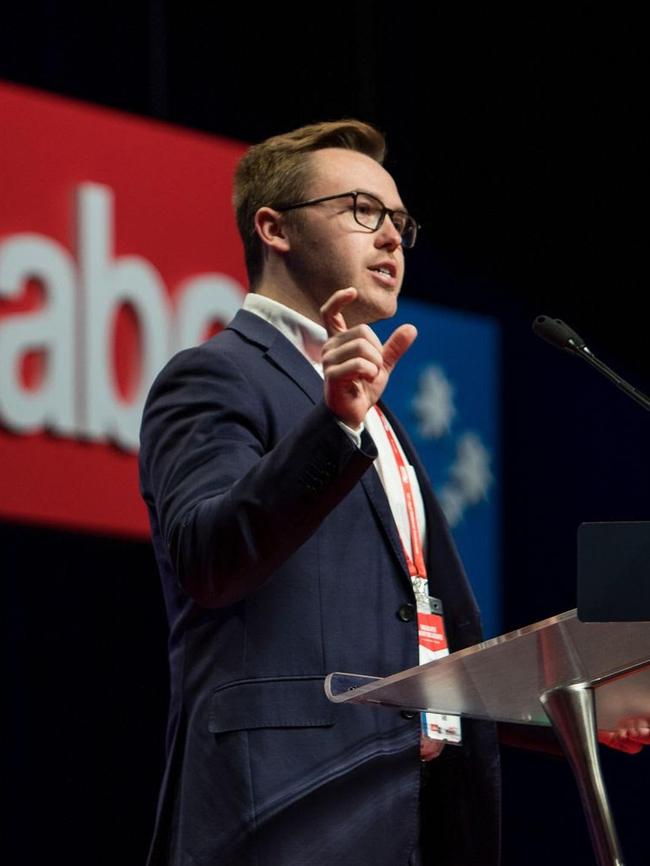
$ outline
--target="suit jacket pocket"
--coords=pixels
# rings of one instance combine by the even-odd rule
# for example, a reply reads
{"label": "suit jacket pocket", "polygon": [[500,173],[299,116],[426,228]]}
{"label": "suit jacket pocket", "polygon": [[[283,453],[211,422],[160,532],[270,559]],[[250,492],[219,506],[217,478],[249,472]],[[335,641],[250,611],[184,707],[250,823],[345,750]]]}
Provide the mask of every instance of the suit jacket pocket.
{"label": "suit jacket pocket", "polygon": [[324,688],[324,677],[307,677],[294,677],[254,679],[237,681],[220,686],[212,695],[209,714],[209,732],[215,733],[266,728],[326,727],[335,724],[337,707],[326,699]]}

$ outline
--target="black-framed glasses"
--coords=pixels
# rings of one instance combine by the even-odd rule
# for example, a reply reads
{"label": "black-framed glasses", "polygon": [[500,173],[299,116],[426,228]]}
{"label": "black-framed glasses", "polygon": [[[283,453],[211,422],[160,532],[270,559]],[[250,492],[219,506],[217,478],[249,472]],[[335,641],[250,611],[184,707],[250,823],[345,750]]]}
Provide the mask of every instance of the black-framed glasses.
{"label": "black-framed glasses", "polygon": [[404,248],[412,248],[415,243],[419,226],[413,217],[405,211],[392,209],[385,207],[382,201],[373,195],[362,191],[351,191],[343,193],[325,196],[291,204],[274,206],[275,211],[283,212],[319,204],[336,199],[348,197],[352,199],[352,210],[355,221],[361,226],[371,232],[375,232],[380,229],[387,215],[402,238],[401,243]]}

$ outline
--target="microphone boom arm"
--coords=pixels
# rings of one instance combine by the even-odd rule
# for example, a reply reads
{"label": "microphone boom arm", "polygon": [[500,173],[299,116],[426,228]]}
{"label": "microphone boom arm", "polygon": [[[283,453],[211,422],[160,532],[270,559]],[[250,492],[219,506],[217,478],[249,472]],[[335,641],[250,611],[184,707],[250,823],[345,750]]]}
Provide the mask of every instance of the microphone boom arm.
{"label": "microphone boom arm", "polygon": [[583,358],[621,390],[649,412],[650,410],[650,398],[623,379],[602,361],[595,356],[580,337],[567,325],[561,320],[551,318],[547,316],[537,316],[533,323],[533,330],[535,334],[558,348]]}

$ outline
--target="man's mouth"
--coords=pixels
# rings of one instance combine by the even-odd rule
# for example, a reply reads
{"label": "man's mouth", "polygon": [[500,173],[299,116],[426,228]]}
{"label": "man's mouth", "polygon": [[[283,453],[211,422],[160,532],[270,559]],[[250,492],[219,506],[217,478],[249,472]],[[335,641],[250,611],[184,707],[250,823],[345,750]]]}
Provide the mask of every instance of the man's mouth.
{"label": "man's mouth", "polygon": [[369,267],[369,269],[373,271],[384,275],[392,278],[396,277],[397,271],[396,265],[390,261],[385,261]]}
{"label": "man's mouth", "polygon": [[397,268],[392,262],[385,262],[380,264],[372,266],[369,266],[369,270],[374,273],[377,274],[383,284],[387,286],[394,287],[397,283]]}

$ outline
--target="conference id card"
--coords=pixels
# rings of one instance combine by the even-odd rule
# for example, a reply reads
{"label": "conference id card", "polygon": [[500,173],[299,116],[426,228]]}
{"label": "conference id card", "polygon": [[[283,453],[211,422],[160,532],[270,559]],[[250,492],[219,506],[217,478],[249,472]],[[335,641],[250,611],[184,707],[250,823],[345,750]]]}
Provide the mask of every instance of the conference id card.
{"label": "conference id card", "polygon": [[[416,592],[419,656],[419,664],[425,664],[450,654],[445,631],[442,604],[439,600],[422,592],[425,580],[420,579]],[[432,739],[457,744],[461,743],[461,719],[458,715],[427,712],[421,714],[422,734]]]}

